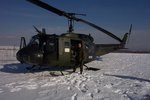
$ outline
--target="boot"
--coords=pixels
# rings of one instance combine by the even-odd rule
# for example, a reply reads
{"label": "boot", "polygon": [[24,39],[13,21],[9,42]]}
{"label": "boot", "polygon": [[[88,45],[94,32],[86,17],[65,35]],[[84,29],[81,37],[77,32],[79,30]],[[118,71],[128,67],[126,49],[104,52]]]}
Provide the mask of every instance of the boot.
{"label": "boot", "polygon": [[76,72],[76,67],[74,65],[73,72]]}
{"label": "boot", "polygon": [[81,65],[80,68],[80,74],[84,73],[83,72],[83,65]]}

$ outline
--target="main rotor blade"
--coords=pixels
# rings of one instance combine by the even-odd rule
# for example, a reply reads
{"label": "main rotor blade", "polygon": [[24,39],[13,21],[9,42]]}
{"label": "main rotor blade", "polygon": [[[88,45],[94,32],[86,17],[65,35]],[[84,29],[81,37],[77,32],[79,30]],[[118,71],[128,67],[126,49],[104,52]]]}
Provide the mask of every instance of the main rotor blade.
{"label": "main rotor blade", "polygon": [[26,0],[29,2],[41,7],[42,8],[52,12],[60,16],[64,16],[68,18],[71,18],[71,16],[67,13],[64,11],[60,10],[45,3],[39,0]]}
{"label": "main rotor blade", "polygon": [[132,29],[132,25],[131,23],[129,31],[129,36],[131,33]]}
{"label": "main rotor blade", "polygon": [[64,16],[68,18],[68,19],[72,19],[78,22],[81,22],[86,24],[94,28],[95,28],[100,31],[104,33],[117,40],[120,42],[121,42],[123,41],[112,33],[94,24],[85,20],[77,18],[70,13],[68,13],[64,11],[60,10],[45,3],[39,0],[26,0],[34,4],[43,8],[56,14],[60,16]]}
{"label": "main rotor blade", "polygon": [[117,40],[120,42],[123,42],[121,39],[112,33],[96,25],[92,23],[82,19],[78,19],[77,21],[79,21],[89,25],[90,26],[97,29],[98,30],[104,33]]}

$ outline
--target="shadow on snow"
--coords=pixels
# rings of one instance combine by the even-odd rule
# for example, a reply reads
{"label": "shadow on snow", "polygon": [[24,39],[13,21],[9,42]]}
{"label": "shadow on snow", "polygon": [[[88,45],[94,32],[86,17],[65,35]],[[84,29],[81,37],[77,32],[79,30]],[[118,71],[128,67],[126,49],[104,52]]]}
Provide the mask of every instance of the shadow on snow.
{"label": "shadow on snow", "polygon": [[11,64],[6,64],[2,66],[4,67],[0,69],[1,72],[14,73],[25,73],[26,71],[26,65],[19,63],[13,63]]}
{"label": "shadow on snow", "polygon": [[[31,67],[31,65],[18,63],[14,63],[10,64],[6,64],[2,66],[4,67],[0,69],[1,72],[12,73],[33,73],[45,71],[49,71],[49,72],[52,76],[56,76],[65,75],[73,73],[73,66],[36,66],[32,69],[31,70],[27,70],[28,67]],[[85,70],[97,71],[101,69],[98,68],[89,67],[85,65],[83,65],[85,66]],[[80,68],[77,68],[77,72],[79,69]]]}
{"label": "shadow on snow", "polygon": [[63,67],[59,66],[51,66],[53,67],[49,66],[43,66],[39,67],[41,66],[36,66],[36,67],[29,71],[28,69],[27,71],[27,67],[31,66],[30,65],[18,63],[14,63],[10,64],[6,64],[3,66],[4,67],[0,69],[1,72],[12,73],[29,73],[27,72],[32,73],[46,71],[65,71],[69,73],[73,72],[72,71],[72,67],[68,66]]}
{"label": "shadow on snow", "polygon": [[[32,69],[31,70],[27,70],[27,67],[31,67],[31,65],[18,63],[12,63],[10,64],[5,64],[4,63],[3,68],[0,69],[1,72],[12,73],[32,73],[46,71],[55,71],[59,72],[62,71],[64,73],[72,73],[73,69],[73,67],[71,66],[36,66]],[[101,70],[99,68],[87,67],[89,66],[83,65],[87,68],[84,70],[90,70],[94,71]],[[103,61],[101,57],[98,57],[94,60],[99,61]]]}
{"label": "shadow on snow", "polygon": [[150,80],[141,78],[130,76],[118,75],[105,74],[104,75],[108,76],[112,76],[125,79],[137,80],[142,82],[142,81],[146,82],[150,82]]}

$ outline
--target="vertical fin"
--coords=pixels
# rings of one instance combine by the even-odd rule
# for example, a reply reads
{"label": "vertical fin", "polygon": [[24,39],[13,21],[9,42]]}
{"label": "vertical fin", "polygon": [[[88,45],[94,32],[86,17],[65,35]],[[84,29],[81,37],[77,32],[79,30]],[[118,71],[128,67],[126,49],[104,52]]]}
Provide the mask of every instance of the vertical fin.
{"label": "vertical fin", "polygon": [[129,30],[129,32],[127,33],[125,33],[124,37],[122,39],[122,43],[121,43],[123,47],[124,47],[126,43],[129,43],[129,41],[132,29],[132,25],[131,23]]}

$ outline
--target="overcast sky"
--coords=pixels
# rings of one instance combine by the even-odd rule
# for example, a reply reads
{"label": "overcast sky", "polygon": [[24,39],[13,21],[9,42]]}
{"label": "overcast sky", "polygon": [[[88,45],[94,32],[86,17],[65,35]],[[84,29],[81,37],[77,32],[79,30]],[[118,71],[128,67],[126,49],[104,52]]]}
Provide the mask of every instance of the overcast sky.
{"label": "overcast sky", "polygon": [[[78,17],[91,22],[113,33],[119,37],[122,37],[125,33],[129,31],[130,24],[133,24],[132,34],[131,35],[129,43],[127,45],[128,48],[139,50],[150,50],[150,0],[41,0],[55,7],[65,11],[68,12],[80,13],[87,14],[87,16],[76,16]],[[25,0],[1,0],[0,13],[0,45],[19,45],[21,35],[22,36],[24,36],[29,39],[32,35],[36,34],[35,29],[34,31],[33,25],[38,26],[36,27],[40,29],[44,27],[46,30],[48,34],[55,34],[53,33],[59,34],[63,33],[67,31],[67,19],[45,10],[30,3]],[[76,23],[75,24],[75,32],[85,33],[87,34],[91,33],[94,38],[96,43],[116,43],[118,42],[108,36],[97,30],[87,25],[78,22]]]}

